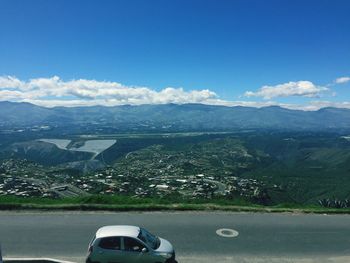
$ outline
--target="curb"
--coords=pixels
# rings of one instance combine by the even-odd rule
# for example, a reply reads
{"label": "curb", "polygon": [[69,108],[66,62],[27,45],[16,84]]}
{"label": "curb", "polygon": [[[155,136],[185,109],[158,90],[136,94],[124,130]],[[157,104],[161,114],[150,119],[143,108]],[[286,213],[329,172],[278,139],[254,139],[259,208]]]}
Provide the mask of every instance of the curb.
{"label": "curb", "polygon": [[4,258],[3,261],[3,263],[75,263],[73,262],[67,261],[55,259],[49,258]]}

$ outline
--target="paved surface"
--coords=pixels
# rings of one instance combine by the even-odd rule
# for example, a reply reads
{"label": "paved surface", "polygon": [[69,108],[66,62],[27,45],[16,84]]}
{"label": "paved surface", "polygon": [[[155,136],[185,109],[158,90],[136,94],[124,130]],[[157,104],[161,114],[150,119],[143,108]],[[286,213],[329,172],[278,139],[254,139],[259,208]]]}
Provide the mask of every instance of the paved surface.
{"label": "paved surface", "polygon": [[[59,212],[55,213],[37,212],[33,213],[25,212],[0,212],[0,239],[4,257],[45,257],[58,258],[78,262],[83,262],[86,254],[87,245],[97,229],[103,225],[120,224],[140,225],[154,233],[171,241],[175,247],[179,263],[214,262],[328,262],[350,262],[350,215],[312,215],[241,213],[208,212],[140,213],[77,213]],[[221,228],[230,228],[239,232],[238,237],[228,238],[218,236],[215,232]]]}

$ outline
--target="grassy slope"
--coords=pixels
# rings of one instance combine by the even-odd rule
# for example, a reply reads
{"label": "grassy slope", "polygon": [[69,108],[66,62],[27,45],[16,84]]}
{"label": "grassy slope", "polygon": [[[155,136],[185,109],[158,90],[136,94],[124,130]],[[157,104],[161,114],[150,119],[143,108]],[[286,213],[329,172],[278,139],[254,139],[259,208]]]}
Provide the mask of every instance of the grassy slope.
{"label": "grassy slope", "polygon": [[349,189],[350,179],[349,173],[350,169],[350,143],[334,135],[320,134],[294,136],[295,139],[287,140],[288,136],[284,133],[282,136],[276,135],[263,137],[257,136],[246,140],[249,147],[260,149],[271,156],[275,160],[271,163],[253,171],[250,171],[242,175],[242,177],[253,178],[281,186],[285,190],[279,194],[277,192],[274,197],[274,203],[292,202],[306,204],[316,203],[320,199],[326,198],[343,200],[350,198],[350,193]]}
{"label": "grassy slope", "polygon": [[291,204],[283,204],[275,206],[263,206],[250,204],[243,200],[227,200],[223,199],[205,200],[187,200],[187,201],[164,199],[155,199],[147,198],[141,199],[124,196],[94,196],[74,198],[58,199],[28,198],[3,197],[0,197],[0,210],[52,210],[85,211],[163,211],[225,211],[248,212],[267,212],[280,213],[284,212],[297,213],[305,213],[350,214],[350,209],[339,209],[323,208],[319,206],[307,206]]}

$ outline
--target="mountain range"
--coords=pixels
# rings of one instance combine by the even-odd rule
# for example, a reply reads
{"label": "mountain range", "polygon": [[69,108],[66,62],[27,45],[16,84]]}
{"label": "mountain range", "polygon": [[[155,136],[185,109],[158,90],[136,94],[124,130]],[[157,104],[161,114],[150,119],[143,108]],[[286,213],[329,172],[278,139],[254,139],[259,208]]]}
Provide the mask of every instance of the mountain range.
{"label": "mountain range", "polygon": [[28,103],[20,103],[4,101],[0,103],[0,125],[3,127],[11,127],[39,125],[70,126],[103,125],[116,128],[121,127],[128,127],[148,130],[153,129],[174,130],[178,131],[187,130],[214,130],[223,131],[237,129],[271,129],[294,130],[350,130],[350,109],[330,108],[325,108],[315,111],[292,110],[275,106],[258,108],[237,106],[233,107],[198,104],[185,104],[139,105],[126,105],[110,107],[102,106],[78,107],[58,107],[48,108],[35,105]]}

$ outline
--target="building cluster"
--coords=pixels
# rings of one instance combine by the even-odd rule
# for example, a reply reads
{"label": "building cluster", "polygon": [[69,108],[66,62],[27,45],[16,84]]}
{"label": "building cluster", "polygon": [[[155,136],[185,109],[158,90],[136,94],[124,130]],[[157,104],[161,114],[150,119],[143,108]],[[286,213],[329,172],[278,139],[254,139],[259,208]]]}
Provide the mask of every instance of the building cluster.
{"label": "building cluster", "polygon": [[[173,195],[189,198],[211,198],[219,196],[241,196],[247,198],[257,198],[264,193],[264,185],[254,179],[247,179],[234,176],[229,171],[221,174],[216,174],[214,169],[207,166],[207,173],[197,173],[194,163],[200,161],[203,166],[204,161],[185,159],[186,155],[174,156],[170,154],[161,157],[158,153],[152,160],[146,160],[139,156],[132,158],[130,154],[126,159],[128,163],[122,163],[112,167],[108,167],[103,170],[86,174],[69,174],[66,170],[53,167],[46,167],[24,160],[6,160],[0,163],[0,195],[12,195],[26,197],[65,197],[80,196],[86,194],[102,194],[107,195],[122,194],[140,197],[162,196]],[[188,165],[192,170],[192,175],[188,169]]]}
{"label": "building cluster", "polygon": [[123,174],[119,174],[115,168],[109,168],[104,171],[97,173],[83,176],[79,179],[72,181],[72,184],[84,191],[94,194],[126,194],[140,197],[161,196],[176,194],[176,195],[191,198],[211,198],[219,196],[240,196],[248,198],[258,198],[264,190],[264,186],[255,179],[245,179],[237,177],[228,176],[224,176],[217,178],[203,174],[199,174],[179,177],[170,175],[154,176],[142,176],[129,173]]}
{"label": "building cluster", "polygon": [[20,179],[11,177],[6,175],[4,179],[3,177],[0,184],[0,195],[12,195],[24,197],[28,197],[30,196],[35,197],[44,196],[44,191],[43,193],[42,187],[34,183],[31,183],[25,180]]}

